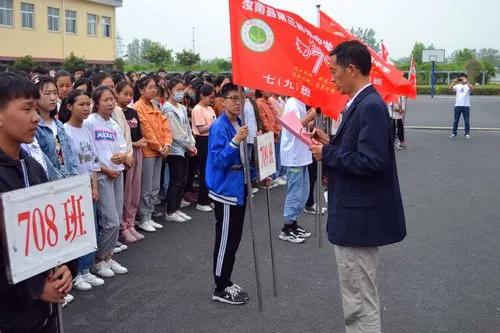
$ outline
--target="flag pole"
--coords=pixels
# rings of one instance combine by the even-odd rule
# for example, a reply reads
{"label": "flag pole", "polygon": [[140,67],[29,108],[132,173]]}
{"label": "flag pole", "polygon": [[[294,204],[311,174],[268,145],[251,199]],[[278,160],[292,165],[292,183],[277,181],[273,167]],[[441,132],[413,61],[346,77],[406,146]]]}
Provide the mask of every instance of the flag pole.
{"label": "flag pole", "polygon": [[[259,312],[263,311],[262,293],[261,286],[259,267],[258,257],[256,247],[253,204],[252,193],[252,186],[251,181],[249,159],[247,145],[247,140],[246,137],[243,141],[244,149],[243,148],[244,162],[244,176],[246,181],[247,193],[247,202],[249,209],[249,218],[251,229],[252,242],[254,261],[258,302]],[[240,118],[242,126],[245,126],[245,118],[244,109],[245,101],[243,95],[243,91],[242,87],[238,84],[238,91],[240,99],[240,103],[241,113]]]}
{"label": "flag pole", "polygon": [[[322,161],[318,161],[317,164],[316,194],[316,208],[315,221],[316,233],[318,237],[318,245],[321,249],[322,245],[322,223],[321,219],[322,209],[322,200],[321,196],[322,182]],[[323,119],[320,108],[315,109],[317,113],[317,118],[316,125],[317,129],[322,127]],[[321,4],[316,4],[317,12],[317,26],[320,27],[320,10]]]}

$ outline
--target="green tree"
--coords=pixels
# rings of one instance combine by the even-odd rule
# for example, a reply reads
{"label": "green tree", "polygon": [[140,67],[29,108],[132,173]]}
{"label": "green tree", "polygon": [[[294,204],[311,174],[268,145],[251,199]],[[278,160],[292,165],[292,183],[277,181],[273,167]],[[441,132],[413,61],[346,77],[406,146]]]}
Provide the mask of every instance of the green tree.
{"label": "green tree", "polygon": [[463,66],[471,59],[475,59],[476,57],[476,53],[474,49],[470,49],[464,48],[465,49],[460,49],[452,53],[452,62],[458,65]]}
{"label": "green tree", "polygon": [[115,69],[121,72],[124,72],[125,66],[125,61],[121,58],[120,57],[115,59],[114,64]]}
{"label": "green tree", "polygon": [[160,44],[156,42],[153,42],[149,48],[146,51],[143,56],[144,59],[154,64],[158,67],[162,64],[166,62],[168,62],[167,63],[172,61],[172,50],[169,50]]}
{"label": "green tree", "polygon": [[231,61],[224,59],[219,58],[215,58],[213,61],[214,65],[215,65],[219,72],[227,72],[232,70],[232,65]]}
{"label": "green tree", "polygon": [[464,67],[468,77],[472,82],[472,83],[481,82],[481,76],[482,66],[480,62],[474,57],[468,59],[465,64]]}
{"label": "green tree", "polygon": [[143,38],[140,43],[140,56],[142,60],[146,60],[146,55],[153,44],[154,42],[151,40],[147,38]]}
{"label": "green tree", "polygon": [[422,64],[422,51],[426,49],[425,45],[421,42],[417,42],[419,41],[415,42],[412,52],[413,57],[418,65]]}
{"label": "green tree", "polygon": [[72,51],[69,56],[65,58],[63,66],[67,71],[72,72],[77,68],[81,68],[85,69],[87,67],[87,63],[85,59],[81,57],[76,56]]}
{"label": "green tree", "polygon": [[488,48],[483,48],[478,51],[478,59],[481,60],[486,61],[496,67],[500,67],[500,51],[496,49]]}
{"label": "green tree", "polygon": [[370,28],[366,28],[364,29],[360,27],[356,28],[356,30],[353,26],[350,31],[353,34],[363,41],[367,44],[378,53],[379,51],[380,53],[380,45],[375,36],[376,33],[374,29]]}
{"label": "green tree", "polygon": [[26,56],[18,58],[14,63],[14,67],[16,70],[23,71],[27,73],[29,73],[34,66],[35,68],[35,63],[33,59],[30,55],[26,55]]}
{"label": "green tree", "polygon": [[486,82],[484,83],[489,83],[490,79],[496,75],[496,70],[494,65],[488,61],[486,60],[480,60],[480,61],[482,68],[486,73]]}
{"label": "green tree", "polygon": [[141,54],[141,47],[140,40],[135,38],[132,42],[127,45],[127,57],[129,62],[133,64],[138,64],[142,61]]}
{"label": "green tree", "polygon": [[180,52],[176,53],[176,56],[178,63],[184,66],[185,71],[187,71],[188,67],[190,67],[200,61],[200,55],[191,51],[184,49]]}

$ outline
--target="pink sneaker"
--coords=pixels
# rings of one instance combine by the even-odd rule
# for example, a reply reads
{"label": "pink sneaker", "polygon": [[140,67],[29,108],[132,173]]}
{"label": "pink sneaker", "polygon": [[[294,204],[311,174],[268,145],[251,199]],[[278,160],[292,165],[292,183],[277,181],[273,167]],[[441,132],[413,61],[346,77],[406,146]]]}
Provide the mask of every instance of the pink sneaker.
{"label": "pink sneaker", "polygon": [[121,234],[121,238],[124,242],[129,243],[134,243],[138,241],[138,239],[132,234],[130,230],[123,230]]}
{"label": "pink sneaker", "polygon": [[138,241],[145,239],[145,236],[137,231],[133,226],[132,228],[128,230]]}

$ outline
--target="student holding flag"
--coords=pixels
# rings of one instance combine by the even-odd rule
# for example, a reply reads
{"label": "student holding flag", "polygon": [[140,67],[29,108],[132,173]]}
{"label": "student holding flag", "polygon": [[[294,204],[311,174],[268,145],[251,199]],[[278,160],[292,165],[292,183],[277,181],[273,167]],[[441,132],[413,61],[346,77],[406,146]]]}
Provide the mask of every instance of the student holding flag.
{"label": "student holding flag", "polygon": [[[242,235],[247,199],[244,170],[244,148],[243,143],[249,134],[248,126],[242,126],[239,117],[241,113],[240,96],[236,85],[229,83],[222,87],[221,96],[224,100],[225,111],[211,124],[208,141],[208,154],[206,172],[206,180],[210,198],[214,199],[216,224],[215,229],[215,243],[213,257],[213,271],[216,287],[212,296],[212,300],[235,305],[246,304],[250,298],[243,288],[231,281],[231,277],[236,255]],[[266,179],[264,183],[269,184],[272,180]]]}

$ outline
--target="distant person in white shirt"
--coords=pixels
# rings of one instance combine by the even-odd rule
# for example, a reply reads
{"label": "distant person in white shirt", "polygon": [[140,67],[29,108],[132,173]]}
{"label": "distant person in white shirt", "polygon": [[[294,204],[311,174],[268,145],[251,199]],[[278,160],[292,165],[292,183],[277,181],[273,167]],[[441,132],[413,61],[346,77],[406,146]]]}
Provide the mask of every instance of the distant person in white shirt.
{"label": "distant person in white shirt", "polygon": [[460,115],[463,114],[463,116],[465,127],[465,135],[466,139],[470,139],[470,124],[469,120],[470,112],[470,94],[473,90],[473,86],[467,81],[467,74],[461,74],[452,84],[450,88],[456,93],[456,100],[454,110],[454,115],[453,130],[450,138],[456,138],[457,135],[458,125],[460,119]]}

